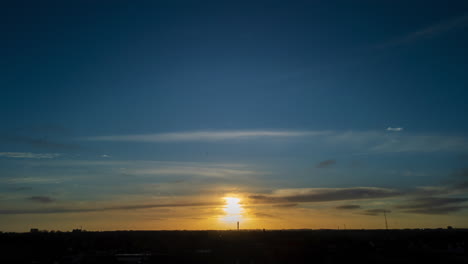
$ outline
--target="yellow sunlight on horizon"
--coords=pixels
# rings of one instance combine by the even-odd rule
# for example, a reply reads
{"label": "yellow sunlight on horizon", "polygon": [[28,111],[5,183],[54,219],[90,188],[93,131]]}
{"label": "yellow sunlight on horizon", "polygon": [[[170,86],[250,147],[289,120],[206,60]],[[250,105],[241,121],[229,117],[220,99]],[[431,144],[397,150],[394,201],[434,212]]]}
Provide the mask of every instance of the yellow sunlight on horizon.
{"label": "yellow sunlight on horizon", "polygon": [[221,219],[221,221],[227,223],[234,223],[242,220],[242,215],[244,211],[240,203],[241,200],[239,198],[231,197],[224,197],[223,199],[225,200],[226,204],[224,208],[223,207],[225,214]]}

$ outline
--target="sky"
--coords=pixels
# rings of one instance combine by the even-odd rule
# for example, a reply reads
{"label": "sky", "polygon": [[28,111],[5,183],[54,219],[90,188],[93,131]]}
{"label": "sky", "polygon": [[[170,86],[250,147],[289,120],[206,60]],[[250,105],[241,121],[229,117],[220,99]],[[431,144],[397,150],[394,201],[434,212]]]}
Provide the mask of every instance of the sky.
{"label": "sky", "polygon": [[468,3],[463,1],[97,1],[3,1],[0,7],[0,231],[24,232],[32,228],[65,231],[81,227],[87,230],[177,230],[235,229],[237,221],[244,229],[335,229],[340,228],[385,229],[384,211],[390,228],[434,228],[451,226],[468,229],[468,74]]}

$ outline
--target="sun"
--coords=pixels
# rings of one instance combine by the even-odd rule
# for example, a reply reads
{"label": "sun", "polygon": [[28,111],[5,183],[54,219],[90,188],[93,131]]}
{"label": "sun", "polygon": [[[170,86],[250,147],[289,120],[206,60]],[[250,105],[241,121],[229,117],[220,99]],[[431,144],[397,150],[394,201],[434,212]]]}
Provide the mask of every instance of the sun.
{"label": "sun", "polygon": [[237,222],[242,220],[242,216],[243,210],[241,203],[240,205],[241,200],[240,198],[232,197],[226,197],[222,198],[224,199],[226,203],[224,208],[225,214],[221,219],[224,222],[228,223],[232,223]]}

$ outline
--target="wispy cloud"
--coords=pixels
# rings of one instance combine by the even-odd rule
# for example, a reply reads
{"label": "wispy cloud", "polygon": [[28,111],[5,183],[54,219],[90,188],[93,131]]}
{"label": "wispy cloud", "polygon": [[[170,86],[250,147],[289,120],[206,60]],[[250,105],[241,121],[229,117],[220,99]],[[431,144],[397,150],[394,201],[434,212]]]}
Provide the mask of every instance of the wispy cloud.
{"label": "wispy cloud", "polygon": [[55,201],[54,199],[48,196],[30,196],[32,197],[28,197],[27,200],[28,200],[41,203],[50,203]]}
{"label": "wispy cloud", "polygon": [[[261,130],[257,131],[229,131],[207,132],[179,132],[156,134],[138,135],[104,136],[83,138],[90,141],[141,142],[168,143],[173,142],[213,142],[241,139],[250,140],[264,138],[298,138],[305,142],[323,144],[323,147],[332,146],[347,149],[352,149],[361,153],[387,153],[418,152],[431,152],[464,151],[468,150],[468,139],[463,136],[414,133],[388,133],[384,131],[274,131]],[[404,129],[400,127],[390,127],[385,130],[396,132],[400,132]]]}
{"label": "wispy cloud", "polygon": [[258,130],[248,130],[244,131],[202,131],[180,132],[148,134],[127,135],[101,136],[84,138],[85,140],[92,141],[118,141],[141,142],[173,142],[196,141],[216,141],[238,139],[263,138],[286,137],[300,137],[329,134],[329,131],[280,131]]}
{"label": "wispy cloud", "polygon": [[[249,196],[253,204],[271,204],[275,206],[290,204],[294,205],[312,203],[331,203],[335,209],[352,211],[357,210],[363,207],[352,203],[341,205],[336,205],[335,202],[340,201],[359,201],[374,207],[375,203],[380,204],[385,204],[386,209],[376,208],[359,211],[360,214],[369,215],[377,215],[385,212],[389,213],[391,209],[402,213],[421,214],[448,214],[460,211],[468,208],[468,198],[466,198],[466,191],[462,192],[458,190],[454,190],[454,186],[448,185],[446,186],[436,186],[420,187],[404,189],[393,189],[374,187],[325,188],[304,188],[282,189],[275,190],[269,194],[253,194]],[[455,194],[461,197],[451,197]]]}
{"label": "wispy cloud", "polygon": [[276,218],[277,220],[278,216],[271,214],[260,212],[255,212],[251,214],[253,215],[257,218]]}
{"label": "wispy cloud", "polygon": [[53,141],[49,140],[45,137],[41,138],[32,137],[20,135],[15,135],[0,133],[0,141],[19,144],[26,145],[36,148],[47,150],[71,150],[76,149],[79,147],[75,145],[66,144]]}
{"label": "wispy cloud", "polygon": [[250,176],[259,175],[261,172],[250,170],[238,169],[218,167],[204,167],[181,165],[174,166],[164,166],[159,168],[143,169],[131,170],[129,174],[142,175],[189,175],[194,176],[217,177],[227,177],[246,176]]}
{"label": "wispy cloud", "polygon": [[21,152],[0,152],[0,157],[15,158],[19,158],[38,159],[50,159],[55,158],[60,156],[62,154],[54,153],[41,153]]}
{"label": "wispy cloud", "polygon": [[299,204],[295,203],[287,203],[285,204],[277,204],[273,205],[273,207],[282,208],[288,208],[295,207]]}
{"label": "wispy cloud", "polygon": [[405,209],[404,211],[408,213],[427,214],[445,214],[462,210],[468,207],[468,205],[464,204],[468,201],[468,198],[462,198],[440,197],[427,197],[425,198],[419,198],[408,201],[403,205],[396,206],[398,207],[396,208]]}
{"label": "wispy cloud", "polygon": [[466,138],[459,136],[424,135],[412,134],[414,135],[405,135],[390,137],[382,137],[382,141],[369,149],[373,152],[436,152],[459,151],[468,149],[468,142]]}
{"label": "wispy cloud", "polygon": [[468,13],[460,16],[454,17],[429,26],[416,31],[414,31],[396,38],[386,43],[384,43],[378,46],[380,48],[384,48],[402,45],[406,44],[422,39],[432,38],[454,29],[464,27],[468,25]]}
{"label": "wispy cloud", "polygon": [[[0,184],[4,184],[20,186],[55,184],[66,182],[70,182],[95,181],[108,181],[108,184],[115,186],[122,182],[129,183],[125,186],[134,186],[143,182],[150,183],[174,182],[191,180],[207,182],[209,180],[213,182],[237,182],[242,181],[251,183],[257,180],[259,176],[267,175],[269,171],[260,166],[252,164],[212,162],[193,162],[126,160],[111,160],[107,159],[87,160],[62,160],[36,160],[27,162],[28,167],[24,174],[0,177]],[[53,173],[45,174],[40,171],[45,168]],[[36,172],[35,167],[41,168]],[[100,175],[97,179],[95,175]]]}
{"label": "wispy cloud", "polygon": [[148,209],[155,208],[188,207],[218,206],[222,206],[224,204],[220,202],[217,203],[211,202],[183,202],[179,203],[169,203],[165,204],[161,203],[145,204],[136,204],[126,205],[98,207],[54,207],[35,209],[0,209],[0,214],[6,215],[9,214],[47,214],[70,213],[100,212],[107,211],[126,210]]}
{"label": "wispy cloud", "polygon": [[336,209],[341,210],[352,210],[359,209],[362,207],[359,205],[343,205],[335,207]]}
{"label": "wispy cloud", "polygon": [[36,177],[22,177],[18,178],[5,178],[0,180],[0,182],[2,181],[11,184],[34,184],[34,183],[38,184],[55,183],[59,183],[64,181],[66,179],[62,178],[54,178]]}
{"label": "wispy cloud", "polygon": [[351,188],[307,188],[285,189],[276,190],[273,194],[267,195],[252,195],[248,197],[255,202],[264,203],[296,203],[321,202],[351,200],[371,199],[393,197],[402,195],[402,192],[392,189],[372,187],[353,187]]}
{"label": "wispy cloud", "polygon": [[336,132],[324,137],[324,141],[329,144],[339,145],[339,146],[344,148],[349,147],[354,149],[363,153],[392,153],[415,152],[439,152],[462,151],[468,151],[468,140],[465,136],[449,135],[414,133],[390,133],[375,131],[348,131],[346,132]]}
{"label": "wispy cloud", "polygon": [[385,213],[389,213],[392,211],[385,209],[368,209],[361,213],[361,214],[374,216]]}
{"label": "wispy cloud", "polygon": [[12,191],[18,191],[16,192],[28,191],[32,190],[32,187],[26,186],[22,186],[18,187],[14,187],[9,189]]}
{"label": "wispy cloud", "polygon": [[403,128],[401,127],[389,127],[385,130],[389,131],[398,132],[403,131]]}

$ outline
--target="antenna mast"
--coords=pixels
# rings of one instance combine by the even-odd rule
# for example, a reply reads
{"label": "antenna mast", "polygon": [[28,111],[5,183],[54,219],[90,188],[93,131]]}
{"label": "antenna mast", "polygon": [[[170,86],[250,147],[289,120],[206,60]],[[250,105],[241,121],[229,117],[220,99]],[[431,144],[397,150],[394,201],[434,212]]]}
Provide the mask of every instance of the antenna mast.
{"label": "antenna mast", "polygon": [[386,215],[386,210],[383,211],[384,215],[385,221],[386,230],[388,230],[388,225]]}

